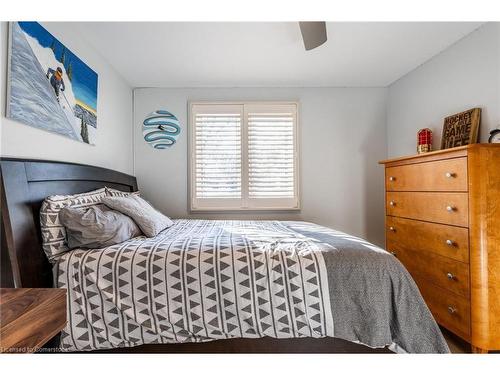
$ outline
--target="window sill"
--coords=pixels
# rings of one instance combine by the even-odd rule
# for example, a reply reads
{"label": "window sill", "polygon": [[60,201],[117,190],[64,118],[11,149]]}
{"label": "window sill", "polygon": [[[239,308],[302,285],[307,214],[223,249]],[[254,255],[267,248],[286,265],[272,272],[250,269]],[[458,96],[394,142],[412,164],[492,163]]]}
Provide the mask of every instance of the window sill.
{"label": "window sill", "polygon": [[206,213],[215,212],[219,213],[223,212],[228,213],[233,212],[235,213],[248,212],[297,212],[301,211],[301,207],[296,207],[292,208],[288,207],[276,207],[254,208],[220,208],[209,207],[205,208],[190,208],[190,213],[197,213],[202,212]]}

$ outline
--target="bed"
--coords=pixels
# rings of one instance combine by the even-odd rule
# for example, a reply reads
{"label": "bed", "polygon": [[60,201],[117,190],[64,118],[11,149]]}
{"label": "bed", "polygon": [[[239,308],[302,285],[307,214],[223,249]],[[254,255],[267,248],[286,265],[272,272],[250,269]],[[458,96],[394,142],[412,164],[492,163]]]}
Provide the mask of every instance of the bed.
{"label": "bed", "polygon": [[61,334],[61,351],[180,352],[383,352],[446,353],[449,349],[412,279],[398,260],[383,250],[363,240],[331,229],[305,222],[265,221],[175,220],[174,225],[153,238],[138,237],[103,249],[74,250],[59,257],[52,267],[41,250],[39,212],[43,199],[49,195],[81,193],[106,186],[127,192],[138,190],[135,177],[103,168],[74,164],[34,160],[2,159],[2,261],[2,285],[20,287],[62,287],[68,289],[68,324]]}

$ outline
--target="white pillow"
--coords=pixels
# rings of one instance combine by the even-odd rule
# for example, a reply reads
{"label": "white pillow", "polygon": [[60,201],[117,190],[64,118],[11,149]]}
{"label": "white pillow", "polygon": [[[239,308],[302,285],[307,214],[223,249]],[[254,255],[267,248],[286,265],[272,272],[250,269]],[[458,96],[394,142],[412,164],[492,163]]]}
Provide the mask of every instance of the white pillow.
{"label": "white pillow", "polygon": [[153,206],[136,194],[122,197],[117,196],[113,197],[106,197],[102,199],[102,203],[112,209],[122,213],[132,218],[147,237],[154,237],[163,230],[173,225],[173,222],[167,217],[152,207]]}

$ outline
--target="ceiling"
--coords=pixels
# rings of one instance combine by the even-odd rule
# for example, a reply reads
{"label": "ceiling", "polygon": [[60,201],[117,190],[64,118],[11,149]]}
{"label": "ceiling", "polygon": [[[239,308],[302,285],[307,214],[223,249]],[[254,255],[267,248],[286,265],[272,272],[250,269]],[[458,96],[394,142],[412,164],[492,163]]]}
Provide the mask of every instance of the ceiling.
{"label": "ceiling", "polygon": [[134,87],[292,87],[299,86],[370,87],[387,86],[477,28],[481,23],[414,22],[410,23],[368,22],[350,23],[332,22],[327,24],[328,42],[312,51],[304,51],[298,22],[253,23],[147,22],[124,22],[80,23],[76,24],[90,44]]}

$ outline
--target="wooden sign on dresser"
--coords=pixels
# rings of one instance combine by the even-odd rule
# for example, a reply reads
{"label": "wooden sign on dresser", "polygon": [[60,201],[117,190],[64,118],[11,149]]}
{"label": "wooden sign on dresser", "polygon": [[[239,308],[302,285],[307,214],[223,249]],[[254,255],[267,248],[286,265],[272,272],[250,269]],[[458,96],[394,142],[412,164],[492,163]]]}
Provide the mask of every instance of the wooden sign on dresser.
{"label": "wooden sign on dresser", "polygon": [[382,161],[385,167],[386,205],[386,249],[398,258],[406,267],[416,282],[425,300],[438,323],[470,343],[475,354],[500,349],[500,144],[474,144],[460,147]]}

